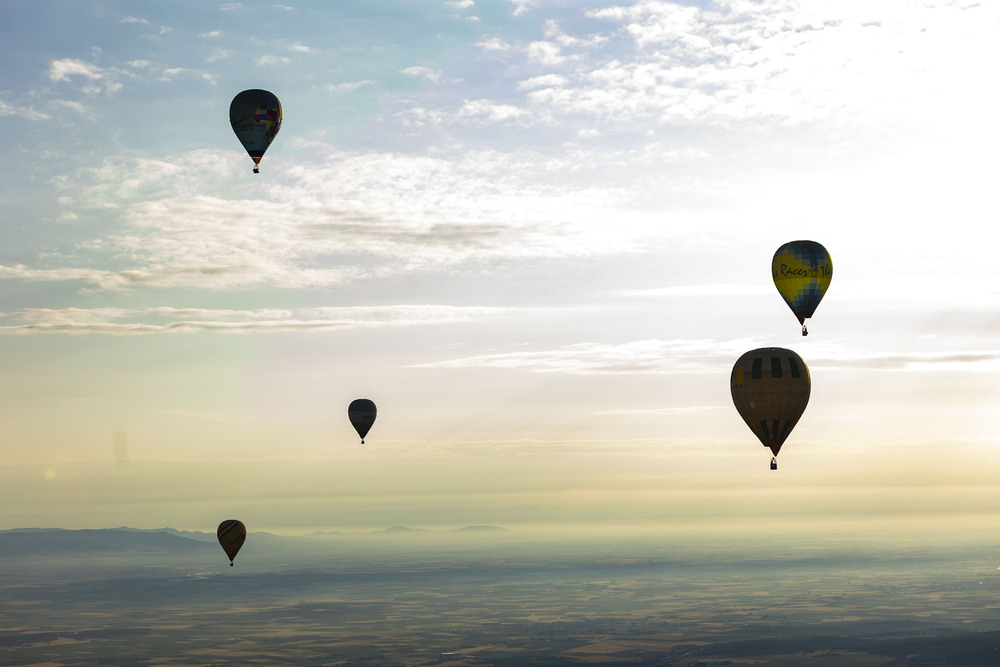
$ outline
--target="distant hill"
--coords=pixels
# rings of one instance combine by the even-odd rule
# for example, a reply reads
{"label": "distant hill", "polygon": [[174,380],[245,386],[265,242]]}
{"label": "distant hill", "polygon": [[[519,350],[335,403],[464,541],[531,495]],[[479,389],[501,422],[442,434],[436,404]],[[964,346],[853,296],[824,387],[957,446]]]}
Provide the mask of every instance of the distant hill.
{"label": "distant hill", "polygon": [[[0,530],[0,557],[9,557],[82,553],[101,553],[187,551],[218,547],[215,533],[188,531],[180,531],[172,528],[140,529],[123,526],[109,529],[84,529],[78,530],[27,528],[10,530]],[[343,537],[364,535],[421,536],[444,535],[458,533],[483,533],[504,531],[500,527],[484,525],[473,525],[445,531],[440,531],[397,525],[385,529],[360,533],[348,533],[335,531],[311,533],[303,538],[281,536],[260,532],[252,532],[254,541],[259,544],[294,541],[298,539]]]}
{"label": "distant hill", "polygon": [[385,529],[381,531],[377,531],[375,532],[394,533],[399,533],[422,532],[429,532],[424,529],[417,528],[413,528],[405,526],[397,525]]}
{"label": "distant hill", "polygon": [[75,530],[53,529],[23,529],[0,531],[0,555],[7,557],[79,553],[130,552],[153,552],[202,550],[213,546],[211,542],[200,537],[194,538],[173,529],[153,530],[143,530],[124,528],[110,529],[91,529]]}
{"label": "distant hill", "polygon": [[168,527],[156,529],[142,529],[123,526],[113,529],[114,530],[146,533],[161,532],[183,537],[198,541],[209,542],[214,544],[218,541],[215,532],[183,531]]}

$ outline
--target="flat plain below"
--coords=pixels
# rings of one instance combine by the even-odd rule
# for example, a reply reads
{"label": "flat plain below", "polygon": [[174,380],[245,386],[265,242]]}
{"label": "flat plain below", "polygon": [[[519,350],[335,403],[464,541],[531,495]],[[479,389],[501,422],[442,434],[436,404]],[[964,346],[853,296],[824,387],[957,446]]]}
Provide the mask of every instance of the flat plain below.
{"label": "flat plain below", "polygon": [[395,531],[391,533],[287,538],[252,533],[233,568],[207,534],[176,550],[62,551],[4,557],[0,581],[0,665],[655,665],[768,664],[877,665],[1000,665],[1000,578],[992,544],[899,542],[890,544],[744,537],[708,542],[696,536],[624,539],[529,535],[506,530],[474,535],[455,532]]}

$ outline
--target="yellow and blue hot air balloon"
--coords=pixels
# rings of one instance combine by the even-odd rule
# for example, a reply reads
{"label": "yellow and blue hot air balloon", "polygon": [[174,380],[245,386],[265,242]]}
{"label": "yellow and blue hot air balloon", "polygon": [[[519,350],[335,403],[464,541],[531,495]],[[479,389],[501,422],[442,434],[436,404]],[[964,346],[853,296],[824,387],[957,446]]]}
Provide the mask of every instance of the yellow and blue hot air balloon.
{"label": "yellow and blue hot air balloon", "polygon": [[748,351],[738,359],[731,372],[731,395],[738,412],[763,445],[772,451],[771,470],[777,469],[776,456],[807,406],[811,390],[810,374],[806,365],[796,352],[783,348],[769,347]]}
{"label": "yellow and blue hot air balloon", "polygon": [[819,304],[831,282],[833,270],[832,261],[825,247],[815,241],[799,240],[783,244],[775,253],[772,262],[772,275],[775,286],[802,326],[802,336],[808,335],[804,320],[811,317]]}
{"label": "yellow and blue hot air balloon", "polygon": [[255,164],[254,173],[259,173],[259,162],[279,130],[282,122],[282,107],[277,97],[271,92],[258,89],[251,89],[240,92],[233,98],[230,108],[230,121],[234,132]]}

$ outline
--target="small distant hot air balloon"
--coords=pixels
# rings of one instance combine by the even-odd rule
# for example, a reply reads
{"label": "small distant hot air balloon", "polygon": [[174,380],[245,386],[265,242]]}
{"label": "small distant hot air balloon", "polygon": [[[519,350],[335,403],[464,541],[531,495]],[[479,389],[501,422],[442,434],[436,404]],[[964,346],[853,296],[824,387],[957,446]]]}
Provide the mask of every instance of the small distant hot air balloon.
{"label": "small distant hot air balloon", "polygon": [[733,368],[731,376],[731,394],[735,406],[741,416],[763,445],[772,451],[771,470],[778,468],[775,457],[807,406],[811,389],[810,375],[807,367],[799,355],[788,349],[772,347],[749,350],[739,358]]}
{"label": "small distant hot air balloon", "polygon": [[775,252],[772,262],[772,275],[775,286],[802,326],[802,336],[809,335],[804,320],[811,317],[819,304],[831,282],[833,270],[831,257],[823,245],[814,241],[801,240],[785,243]]}
{"label": "small distant hot air balloon", "polygon": [[376,407],[374,402],[368,399],[356,399],[349,404],[348,412],[349,420],[358,433],[361,438],[361,443],[364,444],[364,439],[375,421],[376,415]]}
{"label": "small distant hot air balloon", "polygon": [[247,535],[245,526],[241,521],[233,519],[223,521],[218,527],[217,536],[220,544],[229,558],[232,567],[233,561],[244,543]]}
{"label": "small distant hot air balloon", "polygon": [[269,91],[257,89],[251,89],[240,92],[233,98],[230,108],[230,121],[234,132],[255,164],[254,173],[259,173],[259,162],[279,130],[282,122],[282,107],[277,97]]}

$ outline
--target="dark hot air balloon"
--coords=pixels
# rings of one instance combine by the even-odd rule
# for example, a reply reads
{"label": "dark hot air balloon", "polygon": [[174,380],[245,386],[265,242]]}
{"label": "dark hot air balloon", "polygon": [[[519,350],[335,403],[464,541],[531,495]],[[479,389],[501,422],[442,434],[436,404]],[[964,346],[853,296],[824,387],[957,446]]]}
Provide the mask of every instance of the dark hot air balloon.
{"label": "dark hot air balloon", "polygon": [[364,444],[364,439],[375,421],[377,411],[374,402],[368,399],[356,399],[349,404],[348,412],[349,420],[358,433],[361,438],[361,443]]}
{"label": "dark hot air balloon", "polygon": [[232,567],[233,561],[244,543],[247,535],[245,526],[241,521],[233,519],[223,521],[218,527],[217,536],[220,544],[229,558]]}
{"label": "dark hot air balloon", "polygon": [[282,122],[282,107],[277,97],[268,91],[257,89],[241,91],[232,101],[230,108],[230,121],[234,132],[255,164],[254,173],[259,173],[259,162],[279,130]]}
{"label": "dark hot air balloon", "polygon": [[802,326],[802,336],[808,335],[804,320],[811,317],[819,304],[831,282],[833,270],[831,258],[825,247],[814,241],[801,240],[785,243],[775,253],[772,260],[772,275],[775,286]]}
{"label": "dark hot air balloon", "polygon": [[811,386],[808,368],[797,353],[783,348],[769,347],[752,350],[742,355],[734,365],[731,376],[731,394],[735,406],[741,416],[763,445],[772,451],[771,469],[777,469],[776,457],[781,447],[801,416],[809,400]]}

